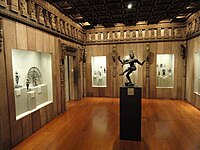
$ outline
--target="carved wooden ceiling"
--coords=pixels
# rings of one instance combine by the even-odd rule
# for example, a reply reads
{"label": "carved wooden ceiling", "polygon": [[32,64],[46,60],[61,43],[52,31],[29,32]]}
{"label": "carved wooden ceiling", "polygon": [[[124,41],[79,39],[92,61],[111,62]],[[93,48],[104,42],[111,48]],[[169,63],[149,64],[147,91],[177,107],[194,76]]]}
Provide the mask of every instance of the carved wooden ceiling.
{"label": "carved wooden ceiling", "polygon": [[[127,26],[137,25],[135,24],[139,22],[145,21],[149,24],[156,24],[160,21],[179,22],[183,22],[193,13],[200,10],[200,0],[48,0],[52,3],[64,13],[84,27],[84,29],[89,29],[93,28],[98,25],[101,25],[105,27],[113,27],[117,24],[121,23]],[[132,8],[128,9],[128,4],[132,4]]]}

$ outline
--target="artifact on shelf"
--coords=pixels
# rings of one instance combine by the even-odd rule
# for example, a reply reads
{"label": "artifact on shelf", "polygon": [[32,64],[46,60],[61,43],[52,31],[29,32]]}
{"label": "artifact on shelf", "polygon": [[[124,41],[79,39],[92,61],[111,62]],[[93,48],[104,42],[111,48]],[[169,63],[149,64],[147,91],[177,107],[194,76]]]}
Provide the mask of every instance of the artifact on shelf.
{"label": "artifact on shelf", "polygon": [[19,85],[19,79],[20,77],[17,71],[15,73],[15,79],[16,83],[15,88],[23,87],[21,86],[23,85]]}
{"label": "artifact on shelf", "polygon": [[125,82],[125,86],[133,86],[135,83],[132,82],[130,78],[130,74],[137,69],[135,63],[136,65],[136,63],[141,65],[142,66],[146,60],[145,58],[142,63],[137,59],[136,59],[133,51],[131,50],[130,49],[129,59],[123,60],[123,62],[120,58],[120,56],[118,56],[118,60],[121,62],[122,66],[122,67],[127,64],[129,64],[129,66],[126,70],[119,74],[121,76],[125,74],[126,74],[126,79],[127,77],[128,82]]}
{"label": "artifact on shelf", "polygon": [[29,81],[34,85],[32,86],[36,86],[40,84],[41,84],[41,78],[42,78],[40,70],[36,67],[31,67],[28,72],[28,76],[27,74]]}

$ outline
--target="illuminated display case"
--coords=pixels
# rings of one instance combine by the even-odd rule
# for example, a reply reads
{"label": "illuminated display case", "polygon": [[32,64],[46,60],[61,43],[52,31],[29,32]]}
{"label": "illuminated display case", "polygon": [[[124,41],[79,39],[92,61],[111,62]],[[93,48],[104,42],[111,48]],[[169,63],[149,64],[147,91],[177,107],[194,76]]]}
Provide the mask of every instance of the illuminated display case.
{"label": "illuminated display case", "polygon": [[92,71],[92,87],[105,87],[107,86],[106,79],[106,56],[93,56],[95,57],[91,57]]}
{"label": "illuminated display case", "polygon": [[198,94],[199,96],[200,94],[200,68],[199,70],[200,62],[200,52],[196,52],[194,55],[195,59],[195,64],[194,62],[195,65],[194,70],[195,68],[194,73],[195,71],[194,82],[194,92]]}
{"label": "illuminated display case", "polygon": [[174,55],[172,54],[157,54],[156,72],[156,82],[157,88],[173,88],[174,82]]}
{"label": "illuminated display case", "polygon": [[23,50],[13,49],[12,50],[12,60],[13,74],[14,90],[15,98],[16,118],[17,120],[47,105],[53,101],[52,75],[52,55],[49,53],[40,52]]}

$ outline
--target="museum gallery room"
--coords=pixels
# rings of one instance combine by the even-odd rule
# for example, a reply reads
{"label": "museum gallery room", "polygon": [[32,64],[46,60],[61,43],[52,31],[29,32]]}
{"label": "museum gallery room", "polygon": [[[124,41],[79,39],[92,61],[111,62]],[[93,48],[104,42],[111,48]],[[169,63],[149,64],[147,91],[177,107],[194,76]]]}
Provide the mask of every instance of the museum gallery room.
{"label": "museum gallery room", "polygon": [[200,13],[200,0],[45,0],[0,0],[0,150],[127,150],[200,150]]}

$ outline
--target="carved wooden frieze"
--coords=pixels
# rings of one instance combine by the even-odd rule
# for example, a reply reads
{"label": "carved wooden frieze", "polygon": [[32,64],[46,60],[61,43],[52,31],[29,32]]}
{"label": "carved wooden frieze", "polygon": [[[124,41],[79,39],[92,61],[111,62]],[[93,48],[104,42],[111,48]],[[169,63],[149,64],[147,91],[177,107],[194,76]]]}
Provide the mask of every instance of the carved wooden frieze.
{"label": "carved wooden frieze", "polygon": [[120,40],[124,40],[124,31],[120,31]]}
{"label": "carved wooden frieze", "polygon": [[62,20],[60,20],[60,29],[62,34],[66,34],[64,24],[66,23]]}
{"label": "carved wooden frieze", "polygon": [[27,17],[28,16],[27,11],[27,4],[26,0],[19,0],[19,7],[21,15]]}
{"label": "carved wooden frieze", "polygon": [[0,6],[5,7],[6,7],[7,3],[7,0],[0,0]]}
{"label": "carved wooden frieze", "polygon": [[52,29],[56,30],[56,22],[55,15],[54,14],[50,14],[50,24]]}
{"label": "carved wooden frieze", "polygon": [[181,30],[182,32],[181,28],[176,28],[176,37],[182,37],[182,35]]}
{"label": "carved wooden frieze", "polygon": [[62,32],[61,31],[60,25],[61,27],[60,22],[60,18],[58,17],[56,17],[56,27],[58,32]]}
{"label": "carved wooden frieze", "polygon": [[50,22],[49,12],[46,10],[44,10],[44,14],[45,26],[50,27],[51,27]]}
{"label": "carved wooden frieze", "polygon": [[107,32],[103,32],[103,40],[106,41],[108,36],[108,33]]}
{"label": "carved wooden frieze", "polygon": [[36,8],[34,0],[29,0],[28,3],[28,12],[31,20],[36,21],[37,20],[36,17]]}
{"label": "carved wooden frieze", "polygon": [[161,37],[161,28],[158,28],[157,31],[157,38],[160,39]]}
{"label": "carved wooden frieze", "polygon": [[138,31],[138,39],[143,39],[142,29],[141,29],[139,30]]}
{"label": "carved wooden frieze", "polygon": [[98,35],[97,38],[98,36],[98,41],[101,41],[101,32],[98,32],[97,35]]}
{"label": "carved wooden frieze", "polygon": [[175,29],[173,28],[171,28],[171,38],[174,38],[175,36]]}
{"label": "carved wooden frieze", "polygon": [[135,41],[136,37],[136,31],[134,29],[132,33],[132,37]]}
{"label": "carved wooden frieze", "polygon": [[9,8],[10,10],[16,12],[17,14],[19,9],[18,4],[18,0],[8,0]]}
{"label": "carved wooden frieze", "polygon": [[149,37],[149,29],[145,29],[145,39],[148,39]]}
{"label": "carved wooden frieze", "polygon": [[127,30],[126,33],[126,40],[130,40],[130,30]]}
{"label": "carved wooden frieze", "polygon": [[169,38],[169,29],[168,28],[164,28],[164,38]]}
{"label": "carved wooden frieze", "polygon": [[91,33],[91,41],[95,41],[95,33]]}
{"label": "carved wooden frieze", "polygon": [[151,29],[151,38],[154,39],[155,37],[155,30],[153,29]]}
{"label": "carved wooden frieze", "polygon": [[111,30],[109,33],[109,40],[112,41],[113,39],[113,32]]}
{"label": "carved wooden frieze", "polygon": [[3,28],[2,17],[0,17],[0,53],[3,49]]}
{"label": "carved wooden frieze", "polygon": [[40,6],[38,4],[36,8],[38,9],[36,9],[37,13],[37,18],[39,23],[44,25],[44,19],[43,8]]}

